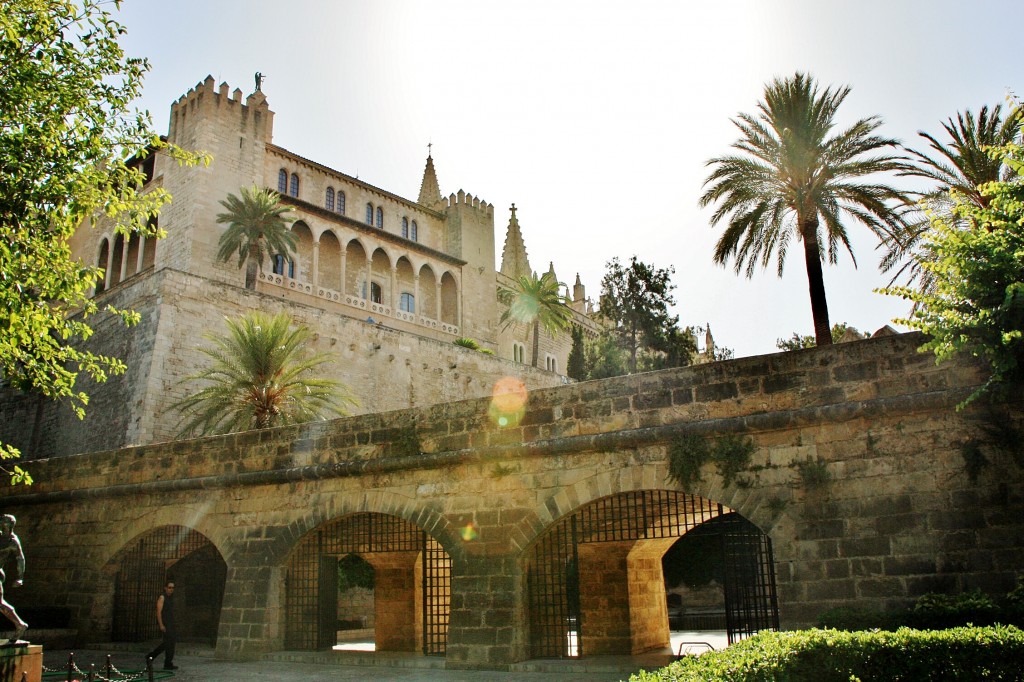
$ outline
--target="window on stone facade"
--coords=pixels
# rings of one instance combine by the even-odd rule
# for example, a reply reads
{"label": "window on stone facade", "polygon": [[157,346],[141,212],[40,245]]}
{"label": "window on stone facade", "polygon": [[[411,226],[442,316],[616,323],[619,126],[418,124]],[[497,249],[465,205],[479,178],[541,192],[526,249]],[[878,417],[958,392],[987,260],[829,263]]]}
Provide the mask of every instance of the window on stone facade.
{"label": "window on stone facade", "polygon": [[288,179],[288,172],[283,168],[279,170],[278,181],[278,192],[282,194],[286,193],[287,189]]}
{"label": "window on stone facade", "polygon": [[413,241],[418,241],[418,227],[417,223],[414,219],[411,224],[411,232],[409,238]]}
{"label": "window on stone facade", "polygon": [[557,372],[557,364],[556,359],[552,356],[548,355],[546,358],[546,370],[553,372]]}
{"label": "window on stone facade", "polygon": [[371,203],[366,203],[366,223],[371,226],[373,225],[373,207]]}
{"label": "window on stone facade", "polygon": [[376,224],[377,228],[383,229],[383,223],[384,221],[383,216],[383,212],[382,207],[378,206],[376,210]]}
{"label": "window on stone facade", "polygon": [[333,187],[329,187],[326,189],[325,200],[325,209],[333,211],[335,207],[335,193]]}
{"label": "window on stone facade", "polygon": [[345,203],[346,197],[343,191],[339,190],[337,193],[337,203],[336,201],[337,212],[341,214],[345,214],[346,208]]}
{"label": "window on stone facade", "polygon": [[408,218],[404,217],[402,219],[401,235],[404,239],[409,237],[409,223]]}
{"label": "window on stone facade", "polygon": [[525,362],[525,346],[520,343],[513,343],[513,361],[521,363]]}
{"label": "window on stone facade", "polygon": [[289,191],[290,195],[294,197],[299,197],[299,178],[296,173],[292,173]]}
{"label": "window on stone facade", "polygon": [[370,287],[370,299],[372,303],[381,304],[383,303],[383,293],[381,285],[375,282],[371,282]]}
{"label": "window on stone facade", "polygon": [[273,258],[273,273],[279,275],[286,276],[290,278],[294,278],[294,261],[290,259],[286,259],[282,254],[276,254]]}
{"label": "window on stone facade", "polygon": [[413,293],[403,292],[400,297],[400,310],[410,313],[415,313],[415,302]]}

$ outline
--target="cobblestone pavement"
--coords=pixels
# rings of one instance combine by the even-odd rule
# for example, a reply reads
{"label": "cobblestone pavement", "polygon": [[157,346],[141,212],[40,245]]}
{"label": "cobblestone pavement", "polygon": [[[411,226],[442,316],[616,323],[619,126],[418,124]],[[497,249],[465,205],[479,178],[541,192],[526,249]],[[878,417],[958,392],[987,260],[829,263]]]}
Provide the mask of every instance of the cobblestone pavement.
{"label": "cobblestone pavement", "polygon": [[[161,660],[155,668],[155,678],[180,682],[308,682],[353,680],[381,682],[610,682],[629,679],[629,672],[571,670],[572,665],[540,672],[513,671],[515,672],[434,669],[415,667],[367,666],[277,661],[250,661],[242,662],[218,660],[208,656],[178,655],[175,662],[180,668],[169,674],[160,669]],[[112,663],[119,671],[138,671],[145,681],[143,653],[116,652],[111,654]],[[75,662],[81,670],[88,672],[91,663],[99,674],[105,671],[106,654],[100,651],[80,650],[75,652]],[[69,651],[63,650],[44,651],[44,665],[47,670],[66,669]],[[84,676],[78,675],[74,679],[83,680]]]}

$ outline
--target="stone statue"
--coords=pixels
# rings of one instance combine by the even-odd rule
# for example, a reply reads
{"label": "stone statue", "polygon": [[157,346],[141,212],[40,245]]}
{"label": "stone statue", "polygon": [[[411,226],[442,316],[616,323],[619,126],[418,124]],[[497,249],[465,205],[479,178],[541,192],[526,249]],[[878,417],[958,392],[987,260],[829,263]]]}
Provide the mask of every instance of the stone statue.
{"label": "stone statue", "polygon": [[262,81],[263,83],[264,78],[263,74],[258,71],[255,74],[255,79],[256,91],[261,91]]}
{"label": "stone statue", "polygon": [[10,620],[15,626],[15,631],[11,643],[17,642],[26,631],[29,625],[18,616],[13,606],[6,601],[4,593],[4,582],[6,577],[2,568],[12,557],[16,562],[18,577],[11,584],[16,587],[22,586],[25,567],[25,560],[19,538],[14,532],[16,518],[9,514],[0,515],[0,612]]}

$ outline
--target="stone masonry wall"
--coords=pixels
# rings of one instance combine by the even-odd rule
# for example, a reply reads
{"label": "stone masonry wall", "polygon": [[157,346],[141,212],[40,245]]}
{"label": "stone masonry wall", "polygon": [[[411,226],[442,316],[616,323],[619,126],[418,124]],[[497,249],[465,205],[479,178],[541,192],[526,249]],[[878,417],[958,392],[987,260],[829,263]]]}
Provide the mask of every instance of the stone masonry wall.
{"label": "stone masonry wall", "polygon": [[[139,535],[168,524],[184,524],[204,534],[219,550],[228,568],[216,655],[249,658],[284,646],[283,567],[302,536],[327,522],[355,512],[389,513],[417,524],[440,543],[452,560],[448,667],[502,668],[529,655],[525,565],[532,546],[555,522],[597,499],[629,491],[682,488],[668,479],[668,447],[682,435],[749,437],[755,446],[751,462],[728,486],[711,463],[685,491],[722,504],[758,524],[772,538],[783,627],[811,624],[822,610],[838,606],[889,607],[904,605],[926,591],[980,588],[997,595],[1011,587],[1024,568],[1022,473],[1009,455],[985,436],[984,425],[1020,426],[1019,410],[992,415],[977,407],[958,413],[954,407],[981,379],[976,367],[960,364],[935,365],[932,357],[915,352],[921,337],[908,335],[531,391],[522,417],[498,427],[486,398],[280,429],[50,459],[32,463],[36,486],[5,490],[0,506],[17,515],[30,566],[21,604],[68,606],[83,636],[106,637],[115,554]],[[965,471],[962,444],[971,440],[983,447],[991,463],[974,481]],[[638,586],[629,587],[640,620],[657,618]],[[633,637],[638,650],[657,642]]]}

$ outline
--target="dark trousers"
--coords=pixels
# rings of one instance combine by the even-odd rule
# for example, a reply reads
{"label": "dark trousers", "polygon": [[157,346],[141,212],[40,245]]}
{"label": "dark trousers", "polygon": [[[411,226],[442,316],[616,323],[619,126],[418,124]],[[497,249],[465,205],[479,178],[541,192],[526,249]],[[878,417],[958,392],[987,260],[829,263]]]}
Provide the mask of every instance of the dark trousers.
{"label": "dark trousers", "polygon": [[160,653],[164,653],[164,668],[168,667],[172,665],[175,651],[176,641],[176,634],[173,627],[166,627],[161,644],[158,647],[148,654],[148,658],[155,659]]}

